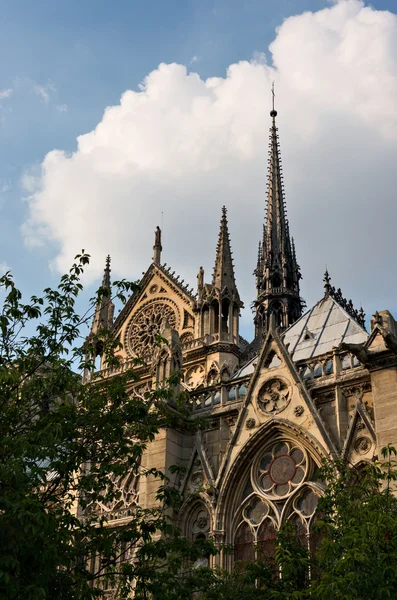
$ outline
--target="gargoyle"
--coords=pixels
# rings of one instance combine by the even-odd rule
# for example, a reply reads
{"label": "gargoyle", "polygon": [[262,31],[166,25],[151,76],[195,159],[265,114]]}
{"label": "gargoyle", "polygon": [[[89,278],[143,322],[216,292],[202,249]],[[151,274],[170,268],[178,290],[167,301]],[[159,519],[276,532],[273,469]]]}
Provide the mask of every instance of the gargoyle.
{"label": "gargoyle", "polygon": [[383,334],[385,344],[387,348],[397,355],[397,336],[390,332]]}
{"label": "gargoyle", "polygon": [[362,344],[352,344],[341,342],[337,348],[338,351],[347,351],[354,355],[363,365],[367,365],[369,357],[368,352],[363,346]]}

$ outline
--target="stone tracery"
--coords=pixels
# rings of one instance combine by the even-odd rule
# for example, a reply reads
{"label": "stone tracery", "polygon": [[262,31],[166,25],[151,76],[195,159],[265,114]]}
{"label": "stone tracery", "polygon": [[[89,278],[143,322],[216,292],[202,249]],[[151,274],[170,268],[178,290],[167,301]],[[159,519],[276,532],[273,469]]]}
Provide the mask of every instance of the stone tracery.
{"label": "stone tracery", "polygon": [[159,300],[151,301],[145,305],[134,315],[126,334],[127,340],[127,346],[131,353],[145,360],[149,361],[153,356],[156,346],[157,337],[160,333],[161,328],[163,321],[167,321],[169,325],[172,329],[177,329],[179,325],[179,314],[176,305],[172,306],[170,302],[166,302]]}
{"label": "stone tracery", "polygon": [[267,414],[275,414],[281,412],[289,404],[290,398],[290,391],[288,385],[282,380],[278,378],[274,378],[264,384],[258,394],[258,405],[261,410]]}
{"label": "stone tracery", "polygon": [[234,547],[234,560],[252,560],[256,558],[265,557],[271,560],[274,554],[277,531],[281,524],[287,520],[293,522],[303,544],[311,544],[311,531],[314,520],[318,499],[322,492],[322,487],[312,479],[317,462],[299,441],[286,437],[276,437],[263,448],[258,449],[251,463],[250,474],[242,493],[240,505],[235,512],[234,524],[234,536],[232,540]]}

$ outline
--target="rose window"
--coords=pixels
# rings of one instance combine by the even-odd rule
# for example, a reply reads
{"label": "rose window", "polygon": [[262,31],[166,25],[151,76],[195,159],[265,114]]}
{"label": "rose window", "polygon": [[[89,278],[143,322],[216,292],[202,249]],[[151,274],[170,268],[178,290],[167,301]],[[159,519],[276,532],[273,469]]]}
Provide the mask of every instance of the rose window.
{"label": "rose window", "polygon": [[171,328],[177,328],[177,316],[174,310],[170,305],[161,303],[153,303],[145,307],[135,315],[128,332],[128,342],[130,350],[138,357],[148,361],[152,358],[156,345],[157,339],[161,329],[162,323],[166,320]]}
{"label": "rose window", "polygon": [[302,483],[305,478],[307,467],[307,459],[304,451],[291,443],[286,442],[276,444],[261,457],[259,464],[259,485],[262,491],[277,497],[283,497],[289,494]]}
{"label": "rose window", "polygon": [[290,390],[287,384],[283,381],[279,379],[272,379],[264,384],[259,393],[258,398],[258,404],[260,409],[267,414],[272,415],[282,411],[288,404],[290,400]]}

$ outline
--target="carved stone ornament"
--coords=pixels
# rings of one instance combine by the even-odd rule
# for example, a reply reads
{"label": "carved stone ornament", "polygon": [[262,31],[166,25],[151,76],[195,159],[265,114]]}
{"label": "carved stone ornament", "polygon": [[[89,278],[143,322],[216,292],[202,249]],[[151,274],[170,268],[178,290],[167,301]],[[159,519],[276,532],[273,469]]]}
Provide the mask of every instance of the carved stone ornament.
{"label": "carved stone ornament", "polygon": [[372,389],[371,382],[367,381],[353,385],[343,387],[342,390],[343,395],[347,398],[352,398],[361,400],[366,392],[370,392]]}
{"label": "carved stone ornament", "polygon": [[246,428],[249,429],[253,429],[256,425],[256,420],[253,418],[248,418],[246,422]]}
{"label": "carved stone ornament", "polygon": [[202,487],[204,483],[204,476],[202,472],[200,471],[193,474],[191,480],[192,484],[195,488]]}
{"label": "carved stone ornament", "polygon": [[238,414],[233,414],[226,416],[226,418],[225,419],[227,424],[231,427],[233,427],[235,424],[237,420],[238,416]]}
{"label": "carved stone ornament", "polygon": [[208,512],[204,509],[202,509],[198,511],[195,521],[194,519],[192,530],[193,530],[193,534],[195,534],[199,532],[207,532],[209,529],[210,522]]}
{"label": "carved stone ornament", "polygon": [[301,405],[297,405],[294,410],[294,415],[298,417],[302,415],[304,412],[304,407]]}
{"label": "carved stone ornament", "polygon": [[195,389],[202,385],[204,381],[205,375],[205,368],[201,365],[196,365],[188,369],[185,376],[185,381],[191,389]]}
{"label": "carved stone ornament", "polygon": [[156,346],[157,337],[160,333],[161,327],[163,320],[167,320],[170,327],[174,329],[178,328],[178,316],[176,310],[169,304],[164,303],[160,301],[151,301],[139,311],[134,316],[128,329],[127,336],[127,341],[128,349],[135,355],[142,359],[149,361],[152,359]]}
{"label": "carved stone ornament", "polygon": [[269,415],[274,415],[284,410],[289,403],[290,399],[290,390],[288,385],[281,379],[271,379],[264,384],[260,390],[258,396],[258,407],[264,412]]}
{"label": "carved stone ornament", "polygon": [[362,455],[367,454],[370,450],[372,446],[372,442],[369,438],[365,436],[360,436],[362,437],[357,438],[354,444],[354,449],[358,454]]}
{"label": "carved stone ornament", "polygon": [[214,361],[211,365],[207,375],[207,384],[208,386],[212,386],[218,384],[220,379],[220,375],[219,370],[217,365]]}
{"label": "carved stone ornament", "polygon": [[154,284],[149,288],[149,291],[151,294],[155,294],[158,290],[158,286],[155,284]]}

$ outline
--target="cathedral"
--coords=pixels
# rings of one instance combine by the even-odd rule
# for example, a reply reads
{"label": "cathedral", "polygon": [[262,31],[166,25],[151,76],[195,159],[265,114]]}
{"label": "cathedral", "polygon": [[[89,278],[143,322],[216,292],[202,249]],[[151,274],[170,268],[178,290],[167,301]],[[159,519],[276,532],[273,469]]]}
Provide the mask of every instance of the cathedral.
{"label": "cathedral", "polygon": [[[174,371],[182,372],[181,388],[186,391],[192,420],[199,416],[201,425],[196,433],[164,427],[145,451],[144,466],[168,472],[172,464],[185,466],[184,475],[169,475],[185,499],[176,519],[184,535],[192,539],[211,537],[215,543],[231,545],[234,551],[211,558],[214,564],[230,569],[234,561],[272,554],[277,530],[284,521],[292,520],[309,546],[316,542],[311,533],[318,499],[325,489],[317,474],[322,458],[341,456],[357,467],[380,456],[380,449],[390,442],[397,447],[397,324],[387,309],[374,313],[367,332],[363,310],[357,310],[331,282],[328,272],[324,274],[324,287],[316,304],[307,310],[300,294],[301,274],[287,218],[275,108],[271,111],[266,214],[255,267],[256,297],[253,303],[255,336],[250,343],[239,334],[240,298],[232,258],[226,207],[222,209],[214,267],[211,279],[199,268],[196,291],[187,287],[162,261],[161,229],[156,230],[152,261],[141,280],[139,292],[133,293],[115,320],[113,303],[105,298],[98,304],[92,326],[92,333],[109,326],[122,343],[120,370],[130,367],[138,356],[143,362],[137,369],[140,379],[133,392],[141,394],[164,381]],[[122,482],[122,499],[117,506],[108,507],[111,524],[122,523],[133,501],[145,507],[154,506],[158,482],[150,478]],[[101,361],[100,376],[109,379],[117,373]],[[110,257],[104,272],[103,287],[110,288]],[[167,341],[160,348],[156,341],[159,334]]]}

